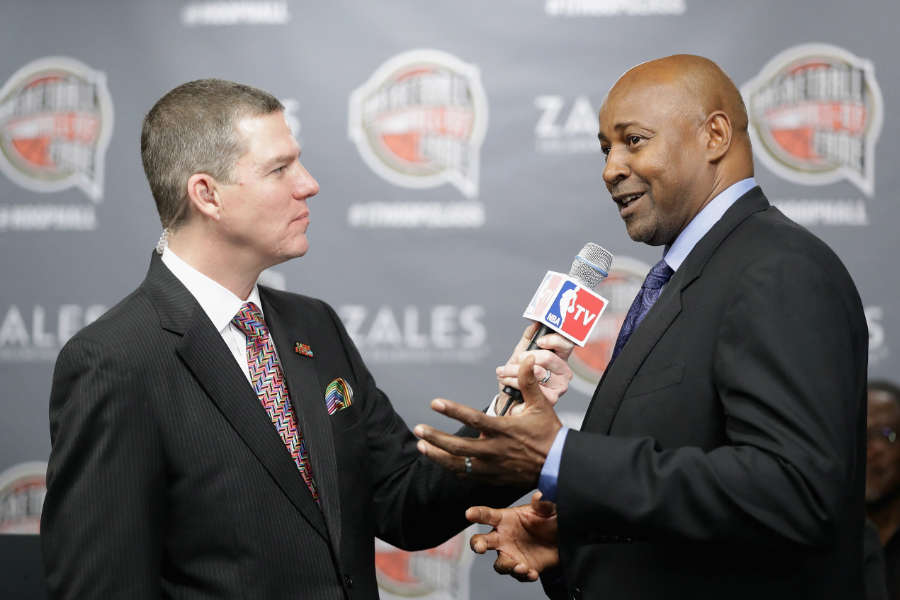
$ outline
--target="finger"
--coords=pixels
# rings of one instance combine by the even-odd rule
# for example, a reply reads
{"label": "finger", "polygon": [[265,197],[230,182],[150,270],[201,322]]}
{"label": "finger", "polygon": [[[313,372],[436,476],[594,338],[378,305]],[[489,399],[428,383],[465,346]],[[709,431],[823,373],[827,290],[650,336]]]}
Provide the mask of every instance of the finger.
{"label": "finger", "polygon": [[555,503],[543,499],[542,493],[538,491],[533,494],[531,500],[531,509],[538,515],[545,518],[553,517],[556,513],[556,507]]}
{"label": "finger", "polygon": [[462,423],[470,427],[479,431],[493,431],[493,423],[497,418],[487,416],[482,412],[446,399],[439,398],[432,401],[431,408],[437,412]]}
{"label": "finger", "polygon": [[519,389],[518,376],[518,364],[512,364],[506,365],[497,368],[497,379],[501,389],[507,386],[515,389]]}
{"label": "finger", "polygon": [[524,563],[518,563],[514,568],[511,574],[516,580],[523,582],[529,582],[534,581],[538,578],[538,574],[536,570],[531,568]]}
{"label": "finger", "polygon": [[465,474],[465,457],[456,456],[423,440],[417,441],[417,450],[429,459],[438,464],[446,469],[461,475]]}
{"label": "finger", "polygon": [[522,349],[527,348],[530,344],[531,340],[538,330],[540,324],[536,322],[532,322],[524,329],[522,336],[517,345],[517,349],[520,345]]}
{"label": "finger", "polygon": [[518,377],[520,389],[526,405],[531,406],[546,404],[548,403],[542,392],[534,373],[534,356],[527,356],[520,364]]}
{"label": "finger", "polygon": [[[536,364],[540,368],[550,371],[558,379],[563,378],[570,380],[573,374],[568,364],[559,356],[548,350],[534,350],[524,354],[534,354]],[[544,376],[545,372],[541,371],[535,373],[539,379]]]}
{"label": "finger", "polygon": [[559,355],[563,360],[567,360],[574,348],[574,343],[557,333],[552,333],[540,337],[537,341],[538,347],[553,351]]}
{"label": "finger", "polygon": [[530,355],[534,356],[537,365],[554,371],[559,371],[562,365],[566,362],[556,354],[550,350],[544,349],[525,351],[520,360],[524,360],[524,356]]}
{"label": "finger", "polygon": [[485,506],[475,506],[466,510],[465,515],[467,520],[473,523],[477,523],[497,527],[501,521],[502,517],[502,511]]}
{"label": "finger", "polygon": [[499,366],[495,369],[496,374],[498,378],[513,378],[517,377],[518,373],[519,363],[517,362],[515,363],[510,363],[505,365]]}
{"label": "finger", "polygon": [[535,322],[531,322],[525,329],[520,339],[515,346],[509,358],[508,362],[515,362],[518,355],[527,348],[530,343],[531,339],[537,331],[539,324]]}
{"label": "finger", "polygon": [[540,385],[545,385],[549,383],[553,373],[551,370],[537,364],[536,363],[533,369],[533,373],[535,377],[538,381]]}
{"label": "finger", "polygon": [[470,540],[470,547],[475,553],[483,554],[489,550],[497,550],[500,546],[500,535],[495,531],[484,534],[474,534]]}
{"label": "finger", "polygon": [[495,572],[502,574],[511,574],[518,563],[519,562],[508,555],[498,551],[498,556],[493,565]]}
{"label": "finger", "polygon": [[518,390],[518,380],[517,375],[514,376],[510,376],[506,377],[498,378],[498,383],[502,386],[507,387],[505,386],[511,387]]}

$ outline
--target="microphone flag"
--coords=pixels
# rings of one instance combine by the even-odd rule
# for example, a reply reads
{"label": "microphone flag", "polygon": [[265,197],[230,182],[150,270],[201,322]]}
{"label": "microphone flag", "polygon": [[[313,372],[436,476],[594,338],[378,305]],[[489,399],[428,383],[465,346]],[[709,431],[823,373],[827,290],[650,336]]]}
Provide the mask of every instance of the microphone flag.
{"label": "microphone flag", "polygon": [[584,347],[609,301],[591,290],[579,284],[577,280],[563,273],[548,271],[522,315],[526,318],[538,322],[559,333],[580,347]]}

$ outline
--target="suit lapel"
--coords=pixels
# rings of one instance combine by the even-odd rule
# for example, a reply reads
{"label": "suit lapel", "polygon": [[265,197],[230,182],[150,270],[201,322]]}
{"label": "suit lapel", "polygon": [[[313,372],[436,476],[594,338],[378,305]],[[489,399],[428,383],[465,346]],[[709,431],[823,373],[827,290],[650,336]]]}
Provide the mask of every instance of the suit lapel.
{"label": "suit lapel", "polygon": [[266,321],[278,352],[286,379],[295,413],[308,447],[314,475],[320,494],[320,500],[334,545],[338,550],[341,537],[341,521],[339,491],[335,450],[331,424],[325,407],[324,394],[317,375],[317,358],[302,356],[294,351],[294,345],[298,342],[307,343],[312,340],[309,329],[295,308],[287,307],[271,291],[261,287],[260,294]]}
{"label": "suit lapel", "polygon": [[205,313],[190,293],[154,254],[144,286],[159,314],[163,328],[183,336],[176,347],[176,351],[210,398],[216,405],[229,423],[291,501],[310,523],[327,541],[328,533],[322,514],[305,485],[291,457],[253,390],[222,339]]}
{"label": "suit lapel", "polygon": [[681,311],[681,299],[676,275],[668,284],[659,298],[638,328],[634,331],[623,349],[605,375],[591,404],[591,412],[585,418],[585,426],[590,421],[590,430],[608,433],[626,390],[648,354]]}
{"label": "suit lapel", "polygon": [[633,334],[615,361],[604,374],[596,390],[583,423],[583,429],[608,433],[628,387],[652,349],[682,310],[682,292],[701,276],[703,269],[716,249],[740,223],[752,214],[767,208],[769,204],[759,187],[755,187],[738,199],[691,251],[679,269],[666,286],[659,299]]}

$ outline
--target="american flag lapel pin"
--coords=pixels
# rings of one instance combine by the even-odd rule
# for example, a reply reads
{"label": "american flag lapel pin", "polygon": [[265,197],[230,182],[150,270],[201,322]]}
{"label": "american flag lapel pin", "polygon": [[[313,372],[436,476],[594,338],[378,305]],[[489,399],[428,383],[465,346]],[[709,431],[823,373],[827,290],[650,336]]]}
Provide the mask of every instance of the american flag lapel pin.
{"label": "american flag lapel pin", "polygon": [[315,356],[309,345],[300,342],[296,342],[294,348],[294,352],[302,356],[310,357],[311,358]]}

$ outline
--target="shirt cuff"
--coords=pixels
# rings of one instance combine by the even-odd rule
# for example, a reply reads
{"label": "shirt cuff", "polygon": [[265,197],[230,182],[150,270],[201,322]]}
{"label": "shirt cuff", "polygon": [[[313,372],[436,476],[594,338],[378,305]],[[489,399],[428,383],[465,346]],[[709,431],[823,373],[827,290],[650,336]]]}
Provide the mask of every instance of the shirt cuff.
{"label": "shirt cuff", "polygon": [[538,488],[542,493],[542,499],[548,501],[555,502],[557,493],[557,485],[562,452],[569,428],[564,426],[559,430],[546,458],[539,477]]}
{"label": "shirt cuff", "polygon": [[483,412],[488,416],[494,417],[498,416],[496,404],[500,395],[498,392],[491,401],[488,406]]}

